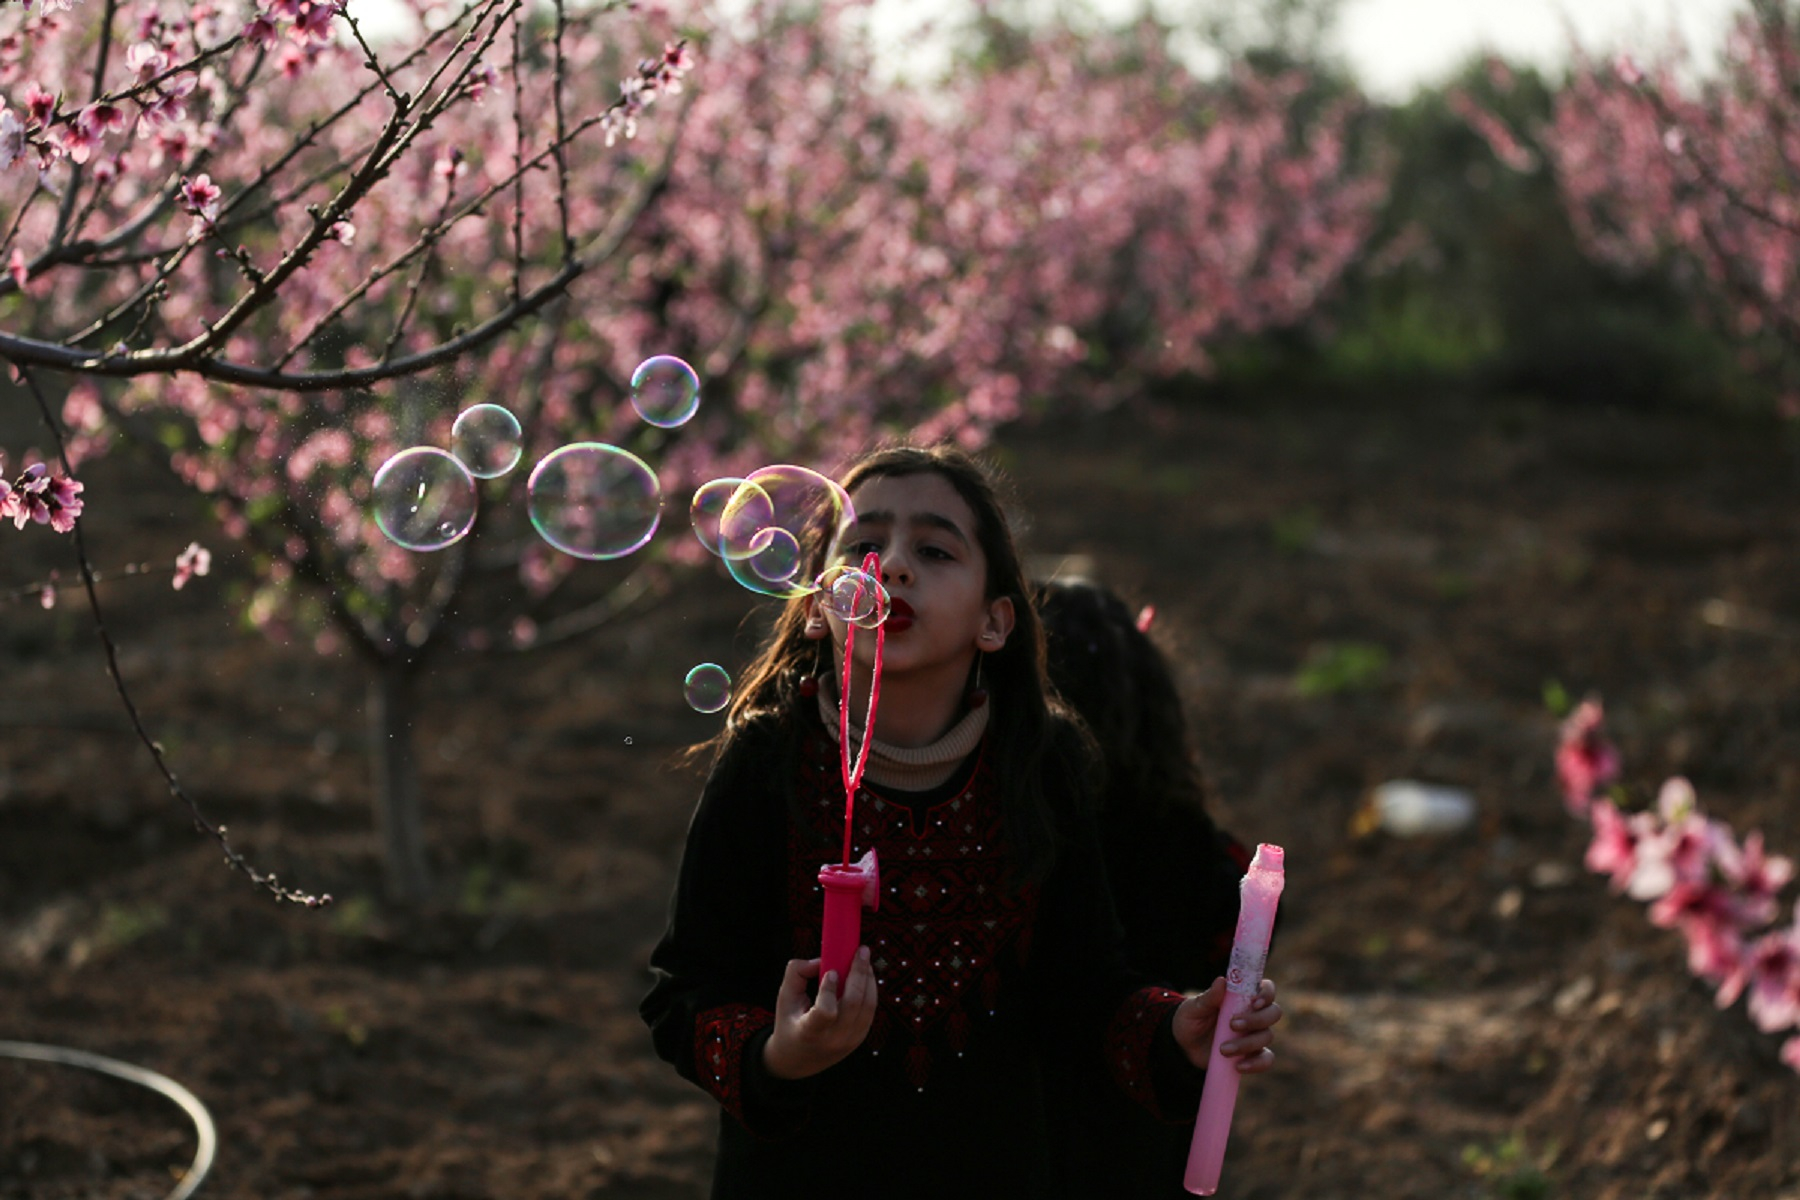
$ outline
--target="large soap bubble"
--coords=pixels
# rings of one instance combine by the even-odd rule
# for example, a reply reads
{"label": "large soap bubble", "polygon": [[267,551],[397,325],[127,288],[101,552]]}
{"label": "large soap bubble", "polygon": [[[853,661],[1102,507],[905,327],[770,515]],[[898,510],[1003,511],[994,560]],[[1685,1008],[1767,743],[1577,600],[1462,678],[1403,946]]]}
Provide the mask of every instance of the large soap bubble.
{"label": "large soap bubble", "polygon": [[397,545],[413,551],[434,551],[447,547],[464,537],[472,527],[477,513],[477,485],[469,469],[454,456],[436,447],[420,446],[397,452],[375,473],[372,488],[373,514],[380,530]]}
{"label": "large soap bubble", "polygon": [[588,560],[614,559],[632,553],[649,542],[659,523],[662,496],[659,478],[649,466],[630,452],[609,444],[586,442],[563,446],[541,459],[528,479],[528,511],[532,524],[549,544],[566,553]]}

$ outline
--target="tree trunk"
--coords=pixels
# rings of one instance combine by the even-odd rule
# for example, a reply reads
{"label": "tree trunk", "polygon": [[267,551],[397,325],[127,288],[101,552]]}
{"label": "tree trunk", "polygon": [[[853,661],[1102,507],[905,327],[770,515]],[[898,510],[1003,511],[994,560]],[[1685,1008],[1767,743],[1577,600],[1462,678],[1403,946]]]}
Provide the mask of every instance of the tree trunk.
{"label": "tree trunk", "polygon": [[426,857],[419,776],[412,738],[414,664],[394,658],[379,665],[369,687],[368,715],[377,825],[382,835],[387,892],[395,900],[418,905],[430,897],[431,881]]}

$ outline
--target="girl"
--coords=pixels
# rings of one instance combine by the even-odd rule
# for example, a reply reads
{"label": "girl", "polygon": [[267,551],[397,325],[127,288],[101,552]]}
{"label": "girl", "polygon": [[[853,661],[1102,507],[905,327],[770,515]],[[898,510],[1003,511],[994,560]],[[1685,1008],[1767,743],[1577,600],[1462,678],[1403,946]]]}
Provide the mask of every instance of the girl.
{"label": "girl", "polygon": [[[1036,603],[1045,629],[1050,681],[1093,733],[1104,759],[1105,784],[1099,818],[1102,848],[1125,936],[1128,962],[1179,990],[1199,989],[1219,975],[1228,963],[1239,907],[1238,885],[1251,861],[1247,847],[1216,826],[1205,811],[1203,786],[1184,719],[1180,695],[1169,662],[1124,601],[1110,590],[1086,581],[1054,581],[1037,587]],[[1071,1195],[1104,1195],[1125,1200],[1186,1196],[1181,1180],[1191,1131],[1161,1124],[1106,1089],[1077,1060],[1051,1059],[1049,1107],[1064,1182]]]}
{"label": "girl", "polygon": [[[810,569],[876,552],[891,596],[879,706],[866,779],[855,808],[854,855],[873,847],[881,860],[880,908],[864,914],[863,943],[846,980],[818,978],[819,866],[840,856],[844,802],[838,768],[836,666],[845,628],[810,598],[790,602],[733,700],[688,837],[667,931],[651,957],[657,983],[641,1007],[659,1053],[722,1104],[714,1197],[978,1198],[1059,1196],[1044,1119],[1042,1058],[1050,1044],[1074,1046],[1137,1102],[1174,1119],[1191,1119],[1224,985],[1189,999],[1128,971],[1088,803],[1089,745],[1048,700],[1041,633],[1002,510],[982,469],[956,450],[901,447],[866,456],[843,479],[858,519],[841,546],[812,543]],[[1268,1069],[1279,1008],[1267,983],[1226,1046],[1245,1074]],[[852,716],[867,702],[875,637],[856,639]]]}

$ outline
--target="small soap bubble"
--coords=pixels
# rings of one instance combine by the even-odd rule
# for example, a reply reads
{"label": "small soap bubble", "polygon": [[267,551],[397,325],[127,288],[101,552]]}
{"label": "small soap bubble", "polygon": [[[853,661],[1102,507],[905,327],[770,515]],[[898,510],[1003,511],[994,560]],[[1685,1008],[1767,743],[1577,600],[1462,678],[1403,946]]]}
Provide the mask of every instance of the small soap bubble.
{"label": "small soap bubble", "polygon": [[522,456],[522,431],[520,423],[510,411],[498,405],[485,403],[473,406],[461,413],[453,424],[451,439],[452,454],[477,478],[486,479],[502,476],[514,468]]}
{"label": "small soap bubble", "polygon": [[815,580],[821,606],[827,612],[861,628],[874,628],[886,621],[891,605],[891,599],[886,589],[874,576],[855,567],[841,564],[829,568]]}
{"label": "small soap bubble", "polygon": [[631,379],[631,402],[638,413],[646,422],[661,428],[673,428],[684,424],[695,415],[699,404],[699,379],[693,368],[683,360],[674,356],[659,355],[647,359],[636,368]]}
{"label": "small soap bubble", "polygon": [[662,498],[660,483],[654,471],[637,456],[610,444],[585,442],[564,446],[540,459],[528,481],[528,514],[533,525],[548,544],[573,556],[590,560],[614,559],[632,553],[649,542],[659,523]]}
{"label": "small soap bubble", "polygon": [[758,547],[747,560],[750,567],[761,580],[772,585],[782,585],[793,579],[800,568],[801,549],[798,541],[792,533],[782,528],[771,528],[758,537]]}
{"label": "small soap bubble", "polygon": [[724,668],[714,663],[703,663],[693,668],[687,675],[684,684],[684,696],[691,708],[703,713],[715,713],[726,707],[731,698],[731,678]]}
{"label": "small soap bubble", "polygon": [[743,480],[735,477],[722,477],[703,484],[695,491],[690,506],[690,516],[695,536],[709,553],[716,555],[721,553],[719,533],[720,518],[736,490]]}
{"label": "small soap bubble", "polygon": [[808,557],[837,544],[855,518],[848,494],[835,482],[807,468],[779,464],[751,472],[735,490],[719,518],[719,551],[734,579],[754,592],[786,599],[811,594],[815,585],[802,568]]}
{"label": "small soap bubble", "polygon": [[388,538],[401,547],[416,551],[433,551],[447,547],[465,536],[473,526],[477,510],[477,485],[471,472],[451,454],[434,447],[415,447],[395,453],[377,472],[373,481],[373,512],[377,525]]}

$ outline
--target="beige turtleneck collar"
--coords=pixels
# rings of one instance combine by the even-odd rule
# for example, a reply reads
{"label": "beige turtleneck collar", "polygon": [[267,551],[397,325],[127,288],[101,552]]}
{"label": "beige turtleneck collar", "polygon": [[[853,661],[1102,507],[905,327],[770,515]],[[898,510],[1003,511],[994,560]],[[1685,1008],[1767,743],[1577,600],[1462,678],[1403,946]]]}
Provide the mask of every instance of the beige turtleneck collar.
{"label": "beige turtleneck collar", "polygon": [[[984,705],[970,710],[938,740],[926,746],[914,748],[894,747],[875,738],[871,745],[864,778],[872,785],[906,791],[923,791],[944,783],[979,744],[987,726],[989,709]],[[835,743],[839,739],[840,729],[835,689],[820,688],[817,698],[821,720]],[[860,746],[861,727],[852,721],[851,742],[853,749]]]}

